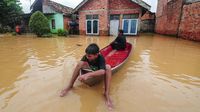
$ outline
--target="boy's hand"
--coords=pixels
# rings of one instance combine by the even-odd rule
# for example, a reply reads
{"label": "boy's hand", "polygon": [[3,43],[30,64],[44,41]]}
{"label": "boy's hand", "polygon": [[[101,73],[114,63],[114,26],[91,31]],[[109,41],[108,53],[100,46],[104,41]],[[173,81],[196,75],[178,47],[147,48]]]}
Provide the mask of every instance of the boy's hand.
{"label": "boy's hand", "polygon": [[69,91],[71,88],[67,88],[63,90],[62,90],[60,94],[60,97],[64,97]]}
{"label": "boy's hand", "polygon": [[89,77],[89,73],[86,73],[86,74],[79,76],[78,80],[82,82],[83,81],[87,80]]}

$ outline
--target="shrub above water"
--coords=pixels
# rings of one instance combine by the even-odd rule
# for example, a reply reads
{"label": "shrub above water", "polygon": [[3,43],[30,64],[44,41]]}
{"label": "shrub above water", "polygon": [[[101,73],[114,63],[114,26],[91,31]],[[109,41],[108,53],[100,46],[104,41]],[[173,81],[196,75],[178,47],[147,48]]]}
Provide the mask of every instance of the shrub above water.
{"label": "shrub above water", "polygon": [[32,32],[36,34],[36,35],[40,37],[45,34],[48,34],[50,30],[48,20],[44,15],[42,15],[44,14],[39,11],[35,11],[37,12],[33,13],[31,17],[29,22],[29,26]]}
{"label": "shrub above water", "polygon": [[12,32],[12,28],[9,26],[2,26],[0,23],[0,33],[3,33]]}
{"label": "shrub above water", "polygon": [[68,31],[63,29],[58,29],[57,33],[58,31],[58,36],[67,36],[68,35]]}

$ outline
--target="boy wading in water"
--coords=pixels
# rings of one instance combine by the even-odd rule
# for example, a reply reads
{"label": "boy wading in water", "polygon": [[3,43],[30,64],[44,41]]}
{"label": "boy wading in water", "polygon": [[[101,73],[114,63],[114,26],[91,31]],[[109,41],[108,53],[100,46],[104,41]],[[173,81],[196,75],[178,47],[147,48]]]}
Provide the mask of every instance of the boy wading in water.
{"label": "boy wading in water", "polygon": [[[86,79],[98,76],[104,76],[104,80],[105,88],[104,95],[106,100],[106,104],[111,110],[113,107],[113,105],[109,95],[110,85],[111,80],[111,76],[112,74],[110,65],[106,65],[104,57],[100,54],[99,53],[99,49],[98,45],[93,43],[88,46],[85,51],[86,55],[85,54],[76,66],[69,84],[67,87],[62,90],[60,96],[63,97],[67,94],[69,90],[73,88],[74,82],[75,82],[77,78],[81,81],[88,80]],[[88,68],[93,70],[93,72],[90,72],[83,75],[79,76],[79,72],[81,69],[85,69],[85,68],[89,69]]]}

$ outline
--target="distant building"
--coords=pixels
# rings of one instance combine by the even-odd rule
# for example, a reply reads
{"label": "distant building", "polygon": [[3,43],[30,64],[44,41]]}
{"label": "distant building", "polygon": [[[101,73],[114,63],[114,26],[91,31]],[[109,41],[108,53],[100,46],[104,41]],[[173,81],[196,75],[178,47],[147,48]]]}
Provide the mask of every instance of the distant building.
{"label": "distant building", "polygon": [[143,1],[141,0],[84,0],[75,8],[74,13],[78,14],[79,18],[79,30],[80,34],[85,35],[117,35],[119,29],[123,29],[125,35],[137,35],[141,28],[140,27],[141,17],[147,12],[145,11],[149,11],[151,7]]}
{"label": "distant building", "polygon": [[51,32],[53,33],[57,33],[57,30],[60,29],[65,29],[69,30],[69,23],[71,20],[71,16],[73,9],[71,8],[60,4],[49,0],[35,0],[33,4],[32,4],[30,8],[31,10],[31,14],[26,14],[26,16],[23,16],[28,18],[33,13],[37,11],[40,11],[48,18]]}
{"label": "distant building", "polygon": [[140,32],[154,32],[155,28],[155,20],[156,18],[155,13],[153,13],[149,11],[147,11],[141,18],[141,27]]}
{"label": "distant building", "polygon": [[47,18],[49,20],[49,24],[51,33],[57,33],[58,29],[61,29],[70,30],[70,24],[72,20],[71,18],[73,9],[71,8],[60,4],[49,0],[35,0],[33,4],[31,5],[30,10],[31,8],[31,13],[21,15],[22,18],[20,24],[23,32],[29,32],[29,29],[28,24],[31,16],[34,12],[39,11],[43,13]]}
{"label": "distant building", "polygon": [[200,0],[158,0],[158,4],[156,16],[156,25],[155,29],[156,33],[169,35],[173,35],[179,37],[192,40],[200,41]]}

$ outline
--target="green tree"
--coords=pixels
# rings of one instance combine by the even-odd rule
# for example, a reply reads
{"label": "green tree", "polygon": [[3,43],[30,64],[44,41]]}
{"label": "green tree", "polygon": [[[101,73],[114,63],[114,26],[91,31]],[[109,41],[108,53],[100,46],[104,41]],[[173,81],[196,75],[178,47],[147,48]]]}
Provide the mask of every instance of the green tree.
{"label": "green tree", "polygon": [[40,37],[45,34],[49,33],[50,30],[48,20],[43,14],[44,13],[39,12],[41,11],[36,11],[36,12],[32,14],[30,19],[29,22],[29,26],[32,31],[33,32],[39,37]]}
{"label": "green tree", "polygon": [[18,17],[19,19],[20,14],[21,14],[23,13],[22,8],[20,5],[22,4],[18,1],[20,0],[0,0],[0,24],[2,24],[4,26],[9,25],[13,23],[14,20],[15,22]]}

